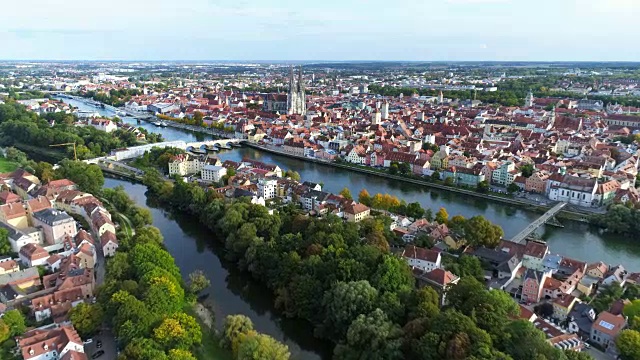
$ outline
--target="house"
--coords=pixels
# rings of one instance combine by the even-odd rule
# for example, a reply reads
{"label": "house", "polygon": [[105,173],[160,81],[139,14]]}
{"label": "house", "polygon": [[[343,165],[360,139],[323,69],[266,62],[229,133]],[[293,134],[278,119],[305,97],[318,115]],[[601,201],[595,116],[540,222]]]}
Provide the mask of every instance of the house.
{"label": "house", "polygon": [[109,231],[115,233],[116,231],[114,223],[113,223],[108,215],[104,212],[100,211],[93,214],[91,224],[93,229],[97,236],[101,236],[104,232]]}
{"label": "house", "polygon": [[0,257],[0,275],[7,274],[19,271],[21,269],[20,268],[17,262],[9,257]]}
{"label": "house", "polygon": [[201,177],[203,181],[212,182],[218,182],[227,174],[227,170],[225,167],[212,165],[205,165],[202,169],[201,173]]}
{"label": "house", "polygon": [[562,256],[555,254],[548,254],[543,258],[542,267],[541,271],[549,271],[553,274],[557,272],[559,270],[561,261],[562,261]]}
{"label": "house", "polygon": [[542,271],[544,267],[543,264],[544,257],[549,253],[549,249],[546,243],[535,241],[528,241],[525,247],[523,258],[523,266],[528,269]]}
{"label": "house", "polygon": [[530,177],[525,180],[525,190],[533,193],[544,194],[546,190],[547,186],[547,179],[549,178],[549,174],[545,172],[540,171],[533,173]]}
{"label": "house", "polygon": [[442,306],[446,305],[446,294],[449,287],[458,283],[460,278],[454,274],[441,268],[436,268],[430,271],[424,272],[417,268],[414,271],[414,275],[418,281],[419,286],[431,286],[437,291],[440,296],[440,305]]}
{"label": "house", "polygon": [[49,253],[45,249],[38,245],[34,244],[27,244],[20,249],[19,255],[20,261],[24,264],[29,267],[44,265],[46,264],[49,257]]}
{"label": "house", "polygon": [[31,267],[24,270],[19,271],[5,274],[0,276],[0,287],[7,285],[11,285],[21,289],[29,288],[35,286],[40,286],[41,282],[38,270],[36,267]]}
{"label": "house", "polygon": [[105,231],[100,237],[101,248],[105,257],[114,256],[116,251],[118,247],[118,242],[116,236],[113,232],[109,231]]}
{"label": "house", "polygon": [[413,245],[407,245],[402,253],[402,257],[406,259],[410,267],[418,269],[426,273],[441,267],[441,256],[440,252],[429,249],[417,247]]}
{"label": "house", "polygon": [[117,130],[117,126],[115,123],[108,119],[97,119],[95,118],[89,121],[89,125],[97,129],[98,130],[103,131],[109,133],[114,131]]}
{"label": "house", "polygon": [[18,229],[24,229],[29,227],[29,223],[26,211],[22,203],[9,203],[4,205],[0,205],[0,221],[10,225]]}
{"label": "house", "polygon": [[345,207],[344,212],[345,217],[348,222],[359,222],[369,217],[370,212],[370,208],[360,203],[354,203],[356,204],[349,205]]}
{"label": "house", "polygon": [[607,350],[607,352],[614,353],[616,352],[615,345],[615,340],[618,335],[626,326],[626,321],[624,317],[620,315],[614,315],[606,311],[602,311],[598,316],[593,324],[591,329],[590,340]]}
{"label": "house", "polygon": [[33,226],[33,214],[43,210],[52,208],[53,206],[52,202],[48,198],[44,196],[39,195],[32,199],[25,201],[29,224],[31,226]]}
{"label": "house", "polygon": [[550,177],[548,184],[548,198],[553,201],[565,202],[575,205],[586,207],[590,207],[596,205],[600,205],[595,202],[595,197],[598,186],[598,183],[596,179],[588,178],[583,178],[575,176],[567,175],[559,181],[554,180]]}
{"label": "house", "polygon": [[594,309],[590,305],[583,303],[578,302],[574,304],[573,308],[569,314],[568,319],[568,328],[570,332],[575,333],[579,335],[584,338],[589,338],[591,333],[591,329],[594,322],[596,318],[596,314]]}
{"label": "house", "polygon": [[589,264],[587,267],[587,275],[594,278],[600,279],[604,279],[604,277],[608,270],[608,265],[602,262],[596,262],[598,263]]}
{"label": "house", "polygon": [[42,321],[53,316],[54,322],[59,323],[68,320],[67,317],[68,312],[74,307],[84,302],[83,294],[81,289],[78,287],[53,292],[53,293],[38,297],[31,300],[31,308],[37,321]]}
{"label": "house", "polygon": [[522,300],[527,303],[536,303],[540,301],[546,279],[550,277],[550,275],[548,272],[544,272],[531,269],[527,269],[524,274],[523,279]]}
{"label": "house", "polygon": [[88,358],[84,354],[84,345],[82,340],[72,325],[63,325],[59,327],[47,329],[36,329],[28,332],[16,339],[19,350],[24,360],[43,360],[47,359],[76,360],[85,360]]}
{"label": "house", "polygon": [[95,247],[92,245],[87,243],[83,243],[78,246],[75,255],[80,261],[81,267],[86,268],[94,268],[97,261],[97,255]]}
{"label": "house", "polygon": [[11,203],[18,203],[22,201],[22,198],[19,196],[10,191],[5,190],[5,191],[0,192],[0,205],[10,204]]}
{"label": "house", "polygon": [[601,285],[608,286],[615,284],[618,284],[618,286],[624,286],[627,272],[622,265],[617,265],[609,270],[605,275]]}
{"label": "house", "polygon": [[262,178],[258,180],[257,186],[258,188],[257,195],[267,200],[274,198],[276,195],[276,190],[278,186],[277,180]]}
{"label": "house", "polygon": [[69,215],[66,212],[53,209],[45,209],[33,214],[33,220],[34,226],[41,227],[43,230],[46,243],[50,245],[60,243],[66,235],[74,237],[77,233],[76,221]]}
{"label": "house", "polygon": [[8,231],[8,235],[9,241],[11,245],[12,252],[19,252],[21,248],[27,244],[31,243],[36,244],[42,244],[43,235],[41,230],[33,228],[28,228],[24,230],[20,230],[10,225],[0,222],[0,228],[3,228]]}
{"label": "house", "polygon": [[577,298],[569,294],[564,294],[557,297],[552,303],[554,312],[553,314],[554,318],[565,320],[569,315],[575,304],[581,301]]}

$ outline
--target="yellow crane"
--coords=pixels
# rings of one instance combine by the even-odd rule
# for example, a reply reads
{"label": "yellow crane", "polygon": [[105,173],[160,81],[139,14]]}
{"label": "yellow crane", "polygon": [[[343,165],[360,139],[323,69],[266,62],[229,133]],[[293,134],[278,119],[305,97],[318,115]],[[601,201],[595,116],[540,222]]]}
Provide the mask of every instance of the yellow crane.
{"label": "yellow crane", "polygon": [[75,142],[71,143],[53,144],[48,146],[53,147],[66,146],[73,145],[74,153],[74,160],[77,161],[76,144]]}

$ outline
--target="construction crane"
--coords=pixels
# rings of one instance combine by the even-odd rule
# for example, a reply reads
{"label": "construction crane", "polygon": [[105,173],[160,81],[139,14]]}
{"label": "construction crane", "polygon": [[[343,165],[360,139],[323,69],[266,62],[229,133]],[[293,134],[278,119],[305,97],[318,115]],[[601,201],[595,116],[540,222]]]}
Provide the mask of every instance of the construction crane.
{"label": "construction crane", "polygon": [[76,144],[75,142],[71,143],[66,143],[58,144],[48,145],[51,147],[55,147],[66,146],[73,145],[74,153],[74,160],[77,161]]}

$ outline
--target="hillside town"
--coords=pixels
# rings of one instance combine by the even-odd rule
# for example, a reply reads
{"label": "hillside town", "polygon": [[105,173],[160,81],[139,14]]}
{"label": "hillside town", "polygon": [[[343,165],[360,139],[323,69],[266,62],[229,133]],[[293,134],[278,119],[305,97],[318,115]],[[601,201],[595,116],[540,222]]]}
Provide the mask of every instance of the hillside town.
{"label": "hillside town", "polygon": [[[27,332],[19,337],[17,341],[23,359],[86,359],[83,342],[71,323],[68,316],[70,310],[80,304],[95,302],[96,288],[102,280],[104,263],[104,258],[113,256],[118,247],[116,227],[103,203],[91,194],[80,191],[75,183],[67,179],[53,180],[42,184],[39,178],[21,169],[0,175],[0,228],[7,232],[11,247],[10,252],[18,256],[0,255],[0,315],[10,310],[25,307],[29,308],[29,314],[37,323],[50,325]],[[85,228],[78,222],[79,218],[91,227]]]}

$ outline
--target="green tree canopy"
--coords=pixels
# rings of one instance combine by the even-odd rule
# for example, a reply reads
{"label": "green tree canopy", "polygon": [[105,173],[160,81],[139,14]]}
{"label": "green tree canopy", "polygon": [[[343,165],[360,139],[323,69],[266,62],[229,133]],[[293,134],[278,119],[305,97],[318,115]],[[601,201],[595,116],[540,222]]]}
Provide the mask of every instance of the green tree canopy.
{"label": "green tree canopy", "polygon": [[90,305],[85,303],[81,303],[70,310],[69,317],[75,328],[82,338],[87,338],[93,335],[100,327],[102,323],[104,314],[101,305],[97,304]]}
{"label": "green tree canopy", "polygon": [[402,332],[397,325],[388,320],[384,312],[380,309],[376,309],[369,315],[360,315],[353,321],[348,330],[346,343],[341,343],[334,349],[334,359],[355,360],[363,359],[382,360],[403,359],[401,350],[400,352]]}

